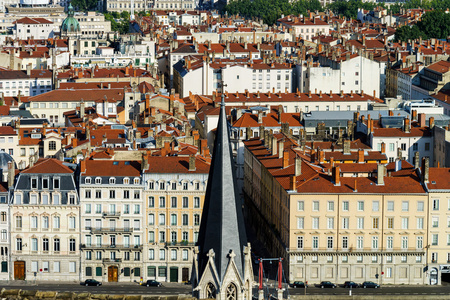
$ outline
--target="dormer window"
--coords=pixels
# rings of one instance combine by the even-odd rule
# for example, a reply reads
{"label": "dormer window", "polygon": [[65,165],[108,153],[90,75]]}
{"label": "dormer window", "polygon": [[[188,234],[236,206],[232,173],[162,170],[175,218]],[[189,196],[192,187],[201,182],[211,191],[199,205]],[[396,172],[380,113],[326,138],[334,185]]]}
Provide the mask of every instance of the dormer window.
{"label": "dormer window", "polygon": [[124,178],[123,181],[124,184],[129,184],[129,178]]}
{"label": "dormer window", "polygon": [[139,178],[134,178],[134,184],[136,185],[140,183],[140,182]]}
{"label": "dormer window", "polygon": [[161,190],[165,190],[165,182],[163,181],[159,183],[159,189]]}
{"label": "dormer window", "polygon": [[57,177],[53,179],[53,189],[59,189],[60,187],[60,179],[61,178]]}
{"label": "dormer window", "polygon": [[109,177],[109,184],[115,184],[116,181],[115,178],[111,177],[110,179]]}
{"label": "dormer window", "polygon": [[98,178],[95,178],[95,183],[97,184],[101,184],[101,180],[102,181],[100,177],[96,177]]}
{"label": "dormer window", "polygon": [[38,181],[36,177],[32,177],[31,180],[31,188],[33,189],[37,189],[38,187]]}
{"label": "dormer window", "polygon": [[154,183],[155,182],[151,181],[149,183],[149,189],[152,190],[154,189]]}
{"label": "dormer window", "polygon": [[85,180],[85,184],[91,184],[91,178],[90,177],[86,177]]}
{"label": "dormer window", "polygon": [[43,178],[42,181],[42,188],[45,189],[49,189],[49,178]]}

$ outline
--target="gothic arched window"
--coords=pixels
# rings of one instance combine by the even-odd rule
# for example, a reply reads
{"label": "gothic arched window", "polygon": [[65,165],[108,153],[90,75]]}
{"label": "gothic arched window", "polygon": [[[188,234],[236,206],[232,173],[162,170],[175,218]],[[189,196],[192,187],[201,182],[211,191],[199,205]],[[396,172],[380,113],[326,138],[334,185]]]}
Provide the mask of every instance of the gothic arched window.
{"label": "gothic arched window", "polygon": [[214,285],[211,282],[207,284],[206,291],[206,298],[211,299],[215,299],[216,297],[216,289]]}
{"label": "gothic arched window", "polygon": [[226,290],[226,300],[237,300],[237,286],[232,283],[230,284],[229,284]]}

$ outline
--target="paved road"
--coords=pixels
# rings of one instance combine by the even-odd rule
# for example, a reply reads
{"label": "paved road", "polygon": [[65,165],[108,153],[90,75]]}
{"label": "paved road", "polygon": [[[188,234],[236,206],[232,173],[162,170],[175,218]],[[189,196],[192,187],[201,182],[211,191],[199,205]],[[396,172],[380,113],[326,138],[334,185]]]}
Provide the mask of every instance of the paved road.
{"label": "paved road", "polygon": [[63,292],[68,292],[83,293],[87,292],[95,294],[112,294],[143,295],[177,295],[184,294],[189,295],[191,294],[191,290],[190,286],[185,286],[180,284],[176,286],[151,287],[141,286],[137,284],[122,284],[118,283],[114,284],[106,284],[99,287],[93,286],[83,286],[79,284],[54,284],[40,283],[36,284],[30,283],[25,284],[10,283],[2,286],[8,289],[38,290],[40,290]]}
{"label": "paved road", "polygon": [[[362,288],[352,289],[352,295],[361,295],[365,294],[374,295],[438,295],[450,295],[450,286],[382,286],[381,288],[375,289],[371,288],[367,289]],[[316,287],[311,287],[306,290],[308,295],[333,294],[340,295],[349,295],[349,289],[338,287],[334,289],[328,288],[323,289]],[[298,288],[296,289],[290,288],[288,292],[292,295],[303,295],[305,291],[303,288]]]}
{"label": "paved road", "polygon": [[[152,287],[140,286],[136,284],[107,283],[99,287],[88,287],[77,284],[51,284],[45,283],[31,284],[33,283],[22,284],[14,282],[15,283],[2,284],[3,287],[13,289],[36,290],[43,290],[63,292],[69,292],[82,293],[87,292],[95,294],[108,293],[108,294],[129,295],[190,295],[191,291],[190,286],[178,284],[169,283],[162,287]],[[384,286],[379,289],[361,289],[363,288],[352,289],[352,295],[358,295],[366,294],[373,295],[450,295],[450,286]],[[349,295],[349,289],[338,287],[334,289],[327,288],[323,289],[316,287],[309,287],[306,291],[308,295],[319,295],[323,294],[332,295]],[[305,291],[303,288],[289,288],[290,295],[303,295]]]}

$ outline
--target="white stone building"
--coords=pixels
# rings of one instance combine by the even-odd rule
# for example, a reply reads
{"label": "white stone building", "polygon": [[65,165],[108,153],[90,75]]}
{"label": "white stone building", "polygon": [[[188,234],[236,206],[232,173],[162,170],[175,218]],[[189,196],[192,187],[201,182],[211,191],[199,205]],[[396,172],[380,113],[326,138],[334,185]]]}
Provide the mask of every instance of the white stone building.
{"label": "white stone building", "polygon": [[74,171],[56,159],[46,159],[31,166],[20,173],[14,188],[10,209],[11,231],[11,265],[10,280],[65,281],[78,281],[80,272],[79,229],[79,201],[74,178]]}
{"label": "white stone building", "polygon": [[30,64],[26,70],[4,70],[0,71],[1,76],[0,83],[0,93],[7,97],[10,96],[16,96],[20,94],[22,96],[32,96],[47,92],[52,89],[52,75],[51,71],[47,70],[32,70]]}
{"label": "white stone building", "polygon": [[134,161],[116,161],[106,152],[95,153],[91,158],[80,162],[80,205],[82,214],[81,223],[81,266],[80,276],[82,280],[93,278],[100,281],[109,282],[128,282],[139,281],[144,275],[143,263],[144,259],[143,245],[145,241],[144,231],[145,225],[144,213],[143,188],[141,177],[141,163]]}
{"label": "white stone building", "polygon": [[319,61],[320,65],[306,64],[297,66],[298,82],[299,90],[303,92],[322,90],[332,91],[334,93],[342,92],[347,93],[353,92],[358,93],[363,91],[369,94],[375,93],[375,97],[380,97],[381,74],[384,74],[384,65],[363,56],[349,52],[342,54],[338,52],[329,56],[323,55],[319,55]]}
{"label": "white stone building", "polygon": [[57,28],[53,22],[44,18],[36,17],[31,18],[29,17],[25,17],[15,21],[15,25],[14,32],[15,38],[22,39],[26,39],[30,38],[35,39],[46,39],[54,37],[54,32]]}

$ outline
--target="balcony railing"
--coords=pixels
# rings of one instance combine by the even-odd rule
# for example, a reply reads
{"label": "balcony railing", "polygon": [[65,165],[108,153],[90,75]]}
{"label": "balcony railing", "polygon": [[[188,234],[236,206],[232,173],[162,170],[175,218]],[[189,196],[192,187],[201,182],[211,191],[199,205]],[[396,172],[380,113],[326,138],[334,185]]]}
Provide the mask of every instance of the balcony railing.
{"label": "balcony railing", "polygon": [[122,262],[122,259],[120,258],[112,259],[108,258],[104,258],[102,261],[104,262],[102,263],[117,263]]}
{"label": "balcony railing", "polygon": [[103,212],[102,215],[105,218],[110,217],[108,218],[120,217],[121,213],[119,212]]}
{"label": "balcony railing", "polygon": [[172,246],[195,246],[195,242],[179,241],[181,242],[165,242],[165,246],[169,247]]}
{"label": "balcony railing", "polygon": [[309,248],[297,248],[289,249],[291,253],[294,252],[305,252],[338,253],[381,253],[420,253],[424,252],[424,249],[410,248],[405,249],[397,247],[393,248],[382,248],[384,249],[378,248],[376,249],[367,247],[363,248],[345,248],[347,249],[338,248],[340,249],[332,248],[331,249],[322,247],[318,248],[313,248],[307,247]]}
{"label": "balcony railing", "polygon": [[133,232],[133,228],[129,227],[120,228],[116,227],[86,227],[86,230],[88,230],[92,232],[93,233],[128,233]]}
{"label": "balcony railing", "polygon": [[104,249],[115,250],[113,249],[122,250],[141,250],[143,249],[143,245],[142,244],[138,245],[115,244],[114,245],[108,244],[101,245],[91,244],[92,245],[81,244],[80,247],[80,249],[91,249],[95,250],[96,249],[101,249],[106,250]]}

